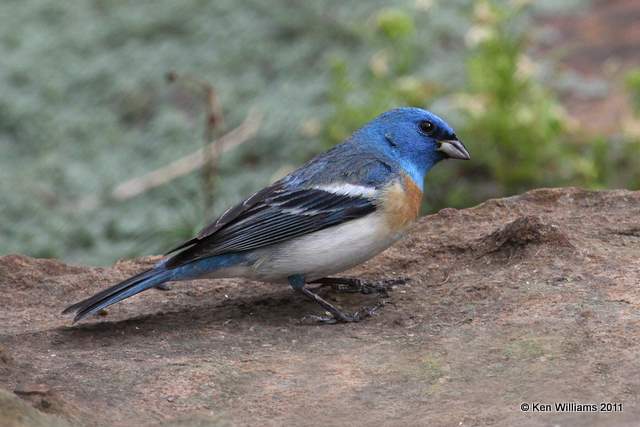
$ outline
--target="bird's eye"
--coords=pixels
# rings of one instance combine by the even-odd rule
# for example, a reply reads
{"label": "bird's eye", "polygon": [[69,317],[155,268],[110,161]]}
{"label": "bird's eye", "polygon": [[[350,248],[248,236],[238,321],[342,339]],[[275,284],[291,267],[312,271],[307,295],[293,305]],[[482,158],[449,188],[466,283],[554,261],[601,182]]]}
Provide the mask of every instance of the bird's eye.
{"label": "bird's eye", "polygon": [[435,127],[432,122],[426,120],[422,120],[419,124],[420,131],[426,134],[430,134],[434,131]]}

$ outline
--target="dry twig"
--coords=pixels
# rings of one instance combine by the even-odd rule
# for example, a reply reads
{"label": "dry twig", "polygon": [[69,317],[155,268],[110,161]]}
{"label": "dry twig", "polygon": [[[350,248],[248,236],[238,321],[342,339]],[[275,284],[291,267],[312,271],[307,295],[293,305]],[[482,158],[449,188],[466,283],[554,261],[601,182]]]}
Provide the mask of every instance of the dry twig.
{"label": "dry twig", "polygon": [[[215,135],[224,129],[224,122],[222,108],[214,86],[207,81],[188,74],[179,74],[174,71],[167,73],[167,79],[169,83],[178,82],[200,94],[204,94],[205,112],[205,129],[203,135],[203,148],[214,142]],[[204,150],[204,163],[201,169],[201,189],[204,212],[204,217],[209,217],[213,202],[214,189],[217,170],[217,160],[219,156],[220,147],[214,143],[213,150]]]}
{"label": "dry twig", "polygon": [[246,142],[255,136],[261,124],[262,114],[252,109],[242,123],[237,127],[206,146],[165,166],[150,172],[142,176],[134,178],[120,184],[112,191],[111,196],[118,201],[122,201],[130,199],[194,171],[204,166],[207,162],[216,161],[220,155]]}

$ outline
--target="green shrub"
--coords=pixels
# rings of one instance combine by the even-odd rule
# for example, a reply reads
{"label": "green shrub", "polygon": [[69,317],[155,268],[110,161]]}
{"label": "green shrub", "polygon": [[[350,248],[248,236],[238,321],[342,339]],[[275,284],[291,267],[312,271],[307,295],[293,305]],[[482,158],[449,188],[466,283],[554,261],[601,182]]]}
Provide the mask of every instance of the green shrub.
{"label": "green shrub", "polygon": [[[323,134],[326,146],[336,144],[363,123],[386,109],[402,105],[417,106],[430,109],[435,102],[446,114],[471,152],[472,162],[453,162],[445,168],[436,168],[428,178],[426,197],[430,211],[447,206],[465,207],[493,197],[515,194],[533,188],[545,186],[578,185],[595,188],[611,185],[637,188],[638,164],[637,145],[628,141],[612,145],[609,137],[581,135],[567,124],[569,120],[557,98],[537,77],[535,64],[526,54],[530,31],[528,2],[507,2],[486,0],[474,2],[473,18],[465,39],[467,47],[465,63],[466,82],[458,85],[446,80],[436,83],[426,78],[417,57],[424,54],[424,40],[417,40],[412,14],[394,9],[384,9],[375,16],[374,27],[364,42],[371,51],[368,71],[357,74],[348,68],[346,60],[334,59],[332,63],[332,83],[329,96],[333,112],[325,122]],[[640,73],[629,74],[628,86],[640,95]]]}
{"label": "green shrub", "polygon": [[627,73],[626,80],[626,85],[629,90],[629,94],[635,114],[640,115],[640,68],[636,68]]}
{"label": "green shrub", "polygon": [[499,186],[499,194],[513,194],[532,187],[556,185],[566,182],[577,173],[575,154],[567,146],[567,136],[562,109],[551,93],[533,78],[531,61],[524,54],[526,47],[526,34],[522,25],[516,25],[522,21],[522,9],[518,7],[509,7],[493,2],[486,1],[477,3],[482,12],[476,12],[476,27],[471,29],[485,35],[471,51],[467,62],[468,90],[466,95],[467,103],[459,105],[465,112],[464,134],[473,139],[473,144],[480,149],[474,151],[474,161],[482,165],[491,180]]}
{"label": "green shrub", "polygon": [[371,56],[366,70],[354,77],[350,73],[347,60],[335,56],[331,61],[331,81],[329,91],[329,100],[332,106],[332,114],[326,119],[323,134],[325,147],[329,147],[342,141],[360,126],[382,112],[399,105],[423,106],[426,101],[432,100],[439,90],[438,86],[415,77],[410,72],[415,64],[416,46],[414,18],[408,13],[398,9],[385,8],[376,14],[374,28],[364,35],[365,44],[371,45],[375,51]]}
{"label": "green shrub", "polygon": [[339,142],[360,125],[386,109],[401,105],[417,106],[427,108],[436,100],[452,100],[454,117],[459,118],[456,128],[471,150],[473,161],[467,164],[448,165],[447,170],[436,169],[429,181],[428,199],[434,209],[449,205],[465,206],[491,196],[514,193],[536,185],[549,185],[574,173],[566,171],[567,159],[562,157],[564,149],[560,142],[565,130],[562,124],[562,110],[550,94],[522,70],[526,39],[523,27],[512,25],[521,16],[523,10],[492,2],[476,2],[475,21],[468,35],[478,34],[482,37],[468,53],[466,63],[467,87],[438,84],[423,77],[419,65],[414,59],[418,55],[412,14],[395,9],[384,9],[374,18],[375,25],[367,40],[374,50],[367,71],[353,78],[345,60],[334,59],[332,66],[332,83],[329,97],[334,111],[325,123],[325,139],[327,146]]}

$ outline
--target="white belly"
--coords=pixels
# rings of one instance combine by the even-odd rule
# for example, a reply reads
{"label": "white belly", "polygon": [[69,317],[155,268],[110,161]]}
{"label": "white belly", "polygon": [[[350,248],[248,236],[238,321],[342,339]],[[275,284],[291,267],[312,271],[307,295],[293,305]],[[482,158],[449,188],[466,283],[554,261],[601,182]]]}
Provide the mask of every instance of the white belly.
{"label": "white belly", "polygon": [[375,212],[363,218],[355,220],[286,242],[257,251],[258,259],[244,275],[258,280],[279,282],[285,281],[288,276],[302,273],[308,281],[344,271],[369,259],[386,249],[404,234],[391,230],[381,213]]}

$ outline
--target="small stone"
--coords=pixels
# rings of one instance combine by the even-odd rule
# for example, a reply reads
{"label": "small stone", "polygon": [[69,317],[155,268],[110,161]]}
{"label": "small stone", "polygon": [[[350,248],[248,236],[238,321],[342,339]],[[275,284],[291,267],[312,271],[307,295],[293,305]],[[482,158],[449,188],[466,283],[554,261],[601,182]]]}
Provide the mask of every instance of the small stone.
{"label": "small stone", "polygon": [[15,394],[22,395],[38,394],[43,395],[49,393],[50,389],[48,385],[39,383],[33,383],[29,384],[20,384],[15,387],[14,392]]}

